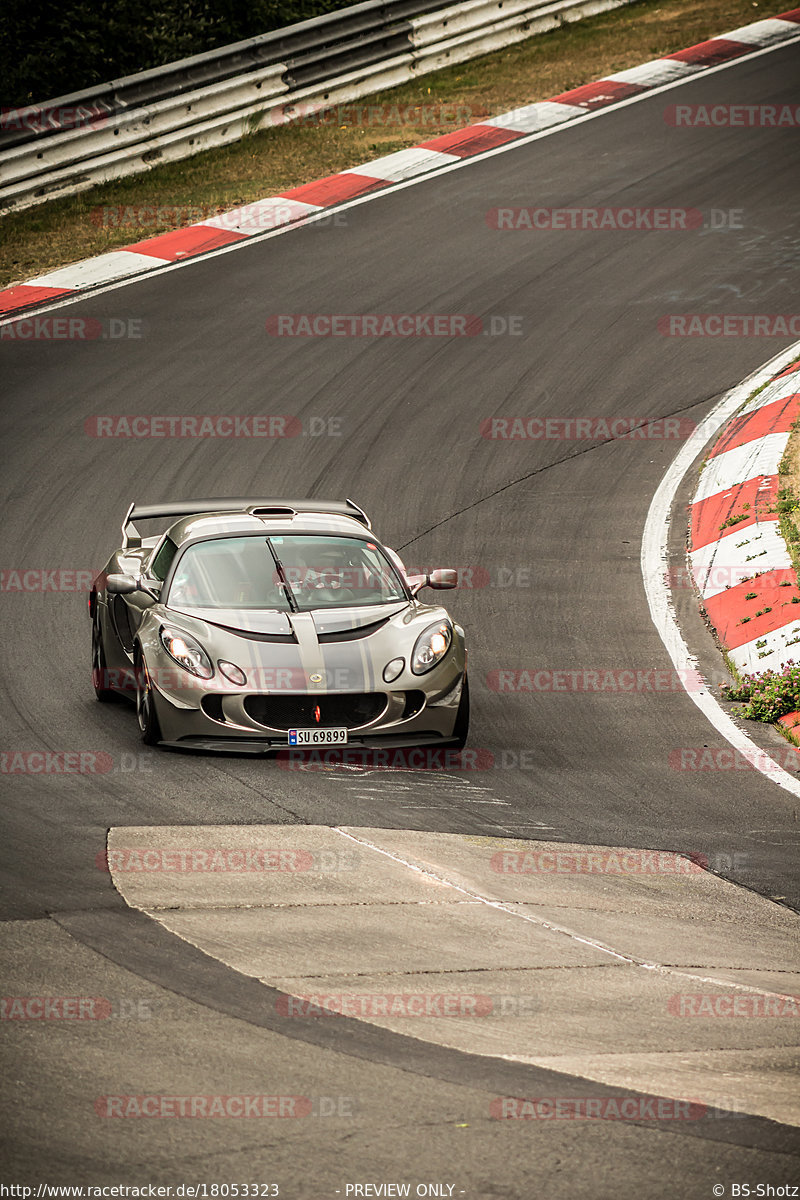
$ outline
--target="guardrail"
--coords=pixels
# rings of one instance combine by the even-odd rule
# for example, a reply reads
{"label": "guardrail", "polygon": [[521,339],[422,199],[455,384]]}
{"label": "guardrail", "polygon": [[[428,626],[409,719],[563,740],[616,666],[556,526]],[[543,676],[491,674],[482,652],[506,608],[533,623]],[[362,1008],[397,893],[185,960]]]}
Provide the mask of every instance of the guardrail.
{"label": "guardrail", "polygon": [[0,212],[20,209],[241,139],[248,134],[354,100],[573,21],[630,3],[636,0],[473,0],[457,5],[437,5],[429,0],[369,0],[363,3],[172,64],[29,107],[3,113],[0,119]]}

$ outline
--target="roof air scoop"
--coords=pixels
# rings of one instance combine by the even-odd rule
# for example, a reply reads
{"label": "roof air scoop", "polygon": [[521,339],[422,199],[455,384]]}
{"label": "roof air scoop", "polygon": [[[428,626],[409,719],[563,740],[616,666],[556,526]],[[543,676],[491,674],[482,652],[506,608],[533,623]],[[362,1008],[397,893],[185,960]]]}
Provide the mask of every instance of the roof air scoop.
{"label": "roof air scoop", "polygon": [[293,508],[287,507],[272,506],[270,507],[252,507],[247,510],[250,515],[265,520],[285,519],[290,520],[297,516],[296,512]]}

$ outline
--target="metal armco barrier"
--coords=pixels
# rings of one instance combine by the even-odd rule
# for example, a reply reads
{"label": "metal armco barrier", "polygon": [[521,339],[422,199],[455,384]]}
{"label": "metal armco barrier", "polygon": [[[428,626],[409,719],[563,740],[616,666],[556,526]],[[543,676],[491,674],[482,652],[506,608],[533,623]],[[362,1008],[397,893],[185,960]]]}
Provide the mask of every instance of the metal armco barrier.
{"label": "metal armco barrier", "polygon": [[18,210],[55,197],[74,194],[103,181],[118,178],[233,141],[271,125],[277,125],[393,87],[431,71],[481,55],[528,37],[636,0],[474,0],[444,7],[427,0],[369,0],[363,3],[166,66],[0,115],[0,212]]}

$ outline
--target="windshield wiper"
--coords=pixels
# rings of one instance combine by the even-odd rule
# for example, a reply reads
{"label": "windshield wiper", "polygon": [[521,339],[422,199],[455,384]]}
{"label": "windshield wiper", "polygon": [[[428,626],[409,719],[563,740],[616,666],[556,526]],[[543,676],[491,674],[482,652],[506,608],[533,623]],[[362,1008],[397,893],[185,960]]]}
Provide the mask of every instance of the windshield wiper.
{"label": "windshield wiper", "polygon": [[273,547],[269,537],[266,542],[271,555],[274,561],[280,582],[279,586],[283,588],[289,607],[292,612],[299,612],[300,610],[287,579],[284,567],[277,555]]}

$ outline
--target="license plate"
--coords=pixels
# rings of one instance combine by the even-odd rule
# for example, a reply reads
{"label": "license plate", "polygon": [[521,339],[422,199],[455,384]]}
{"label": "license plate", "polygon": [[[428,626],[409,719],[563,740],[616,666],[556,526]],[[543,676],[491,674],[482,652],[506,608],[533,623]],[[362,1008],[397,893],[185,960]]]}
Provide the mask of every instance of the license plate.
{"label": "license plate", "polygon": [[293,746],[324,745],[337,745],[348,744],[348,732],[346,728],[300,728],[288,730],[288,745]]}

